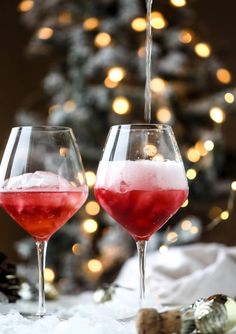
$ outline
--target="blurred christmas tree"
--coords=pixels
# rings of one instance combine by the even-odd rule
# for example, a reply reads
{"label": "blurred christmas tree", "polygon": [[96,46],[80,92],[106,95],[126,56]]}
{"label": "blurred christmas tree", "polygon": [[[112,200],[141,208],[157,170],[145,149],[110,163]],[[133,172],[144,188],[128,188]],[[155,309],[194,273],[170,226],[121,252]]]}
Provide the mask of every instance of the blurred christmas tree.
{"label": "blurred christmas tree", "polygon": [[[109,127],[114,124],[127,123],[142,123],[144,118],[145,52],[146,5],[144,0],[50,0],[42,2],[38,0],[23,0],[18,4],[24,21],[34,32],[28,48],[29,55],[48,57],[52,64],[37,98],[17,114],[18,124],[48,123],[54,125],[64,125],[72,127],[78,140],[87,174],[88,183],[91,189],[89,200],[78,216],[54,236],[49,244],[48,265],[54,270],[61,285],[72,287],[71,282],[84,288],[91,288],[104,281],[111,281],[124,261],[134,252],[133,242],[100,208],[93,195],[93,188],[97,166]],[[231,73],[213,56],[210,45],[202,42],[194,31],[194,16],[185,0],[161,0],[154,2],[150,22],[153,30],[152,65],[152,122],[166,123],[172,125],[184,159],[190,186],[190,196],[183,209],[173,218],[166,231],[153,238],[153,247],[163,250],[171,244],[190,242],[200,237],[201,232],[227,219],[233,208],[233,201],[236,187],[234,182],[230,188],[232,170],[226,168],[227,157],[221,135],[221,126],[225,119],[227,113],[235,108],[235,92],[229,88],[232,83]],[[215,205],[216,199],[228,197],[228,208],[223,212]]]}

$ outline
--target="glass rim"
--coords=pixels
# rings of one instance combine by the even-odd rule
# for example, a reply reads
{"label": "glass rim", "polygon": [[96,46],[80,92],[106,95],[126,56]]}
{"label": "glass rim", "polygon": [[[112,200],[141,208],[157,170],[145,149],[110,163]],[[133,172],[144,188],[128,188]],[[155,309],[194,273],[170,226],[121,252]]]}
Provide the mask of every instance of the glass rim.
{"label": "glass rim", "polygon": [[34,125],[36,126],[20,126],[12,127],[13,130],[30,129],[38,131],[50,131],[54,132],[59,131],[71,131],[71,129],[70,127],[62,126],[39,125]]}
{"label": "glass rim", "polygon": [[[152,130],[172,130],[172,128],[171,126],[167,124],[155,123],[135,123],[131,124],[131,123],[129,124],[119,124],[111,126],[110,129],[118,129],[131,130],[135,131],[136,130],[141,130],[145,128],[151,131]],[[134,128],[131,127],[134,126]]]}

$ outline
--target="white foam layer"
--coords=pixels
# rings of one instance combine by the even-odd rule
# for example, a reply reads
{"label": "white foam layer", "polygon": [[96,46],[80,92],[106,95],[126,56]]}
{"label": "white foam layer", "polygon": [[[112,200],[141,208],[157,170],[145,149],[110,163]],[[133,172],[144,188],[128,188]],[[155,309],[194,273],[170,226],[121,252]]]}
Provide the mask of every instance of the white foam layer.
{"label": "white foam layer", "polygon": [[184,167],[182,162],[169,161],[158,161],[142,160],[132,161],[128,160],[126,161],[101,161],[98,166],[96,187],[101,187],[107,189],[111,189],[123,192],[130,190],[149,190],[154,188],[169,189],[187,189],[188,187],[185,175]]}

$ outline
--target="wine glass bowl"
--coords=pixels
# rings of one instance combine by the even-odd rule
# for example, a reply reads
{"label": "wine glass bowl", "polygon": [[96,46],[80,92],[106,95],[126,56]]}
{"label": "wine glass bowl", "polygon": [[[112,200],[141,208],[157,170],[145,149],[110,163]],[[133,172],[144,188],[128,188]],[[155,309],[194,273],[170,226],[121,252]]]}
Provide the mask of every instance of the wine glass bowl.
{"label": "wine glass bowl", "polygon": [[95,187],[95,194],[103,209],[112,216],[118,223],[124,227],[137,243],[140,265],[140,302],[143,303],[145,290],[144,279],[144,273],[145,251],[147,242],[153,233],[159,230],[181,206],[188,196],[188,188],[183,163],[171,127],[166,125],[150,124],[136,124],[132,125],[122,125],[114,126],[110,129],[102,158],[99,164],[97,172],[97,179]]}
{"label": "wine glass bowl", "polygon": [[45,308],[44,285],[44,272],[47,242],[51,236],[60,228],[76,213],[86,200],[88,192],[83,166],[78,147],[71,129],[66,127],[56,127],[46,126],[32,127],[17,127],[12,129],[6,146],[0,167],[0,203],[4,210],[26,231],[33,237],[37,245],[39,273],[39,300],[38,315],[43,316],[46,312]]}

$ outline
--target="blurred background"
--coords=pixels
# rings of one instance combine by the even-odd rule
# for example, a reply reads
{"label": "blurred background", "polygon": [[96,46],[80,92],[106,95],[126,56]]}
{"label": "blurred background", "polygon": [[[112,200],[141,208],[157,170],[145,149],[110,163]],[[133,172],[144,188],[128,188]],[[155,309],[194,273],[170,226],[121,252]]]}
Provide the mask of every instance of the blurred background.
{"label": "blurred background", "polygon": [[[0,30],[1,50],[0,55],[1,73],[0,77],[1,133],[0,149],[2,155],[11,127],[18,125],[41,124],[45,123],[71,126],[79,140],[92,193],[93,180],[105,136],[110,125],[120,123],[127,123],[142,120],[142,110],[137,109],[132,99],[143,100],[144,70],[143,42],[145,37],[145,1],[135,1],[132,5],[127,1],[105,0],[87,1],[91,6],[86,6],[84,1],[45,1],[5,1],[0,4]],[[173,223],[174,229],[167,228],[160,237],[155,237],[152,246],[156,249],[195,241],[220,242],[230,245],[236,245],[234,197],[236,174],[236,107],[235,100],[236,54],[234,20],[236,4],[233,0],[160,1],[153,1],[153,21],[154,41],[152,78],[158,80],[153,82],[153,121],[171,124],[174,128],[189,175],[190,189],[190,200]],[[72,239],[70,234],[61,232],[51,247],[59,248],[60,240],[64,240],[62,254],[70,253],[67,268],[80,267],[91,260],[96,260],[83,275],[77,273],[76,279],[89,287],[94,286],[94,281],[103,281],[112,276],[113,269],[117,272],[126,259],[125,254],[133,255],[134,246],[121,247],[123,235],[117,230],[109,237],[108,229],[113,223],[97,209],[93,198],[89,198],[93,209],[86,208],[77,219],[78,240]],[[26,237],[26,233],[1,210],[0,221],[0,250],[6,253],[10,260],[18,262],[22,255],[15,247],[15,242]],[[117,44],[97,39],[99,31],[110,34]],[[51,257],[49,249],[49,264],[60,277],[64,275]],[[134,50],[139,45],[139,62],[136,67],[131,64]],[[112,261],[103,255],[112,250],[116,268],[112,268]],[[118,6],[123,6],[124,15],[118,16]],[[119,241],[114,248],[110,248],[116,235]],[[92,224],[83,225],[87,218],[94,220]],[[190,233],[185,233],[190,225],[196,228]],[[127,109],[122,111],[119,102],[124,102]],[[89,139],[91,135],[95,138],[99,148]],[[123,49],[112,49],[120,43]],[[131,91],[138,81],[134,96]],[[87,103],[91,98],[95,109]],[[96,44],[91,50],[91,40]],[[114,68],[119,72],[108,72]],[[23,261],[27,262],[27,251]],[[117,85],[126,77],[123,84]],[[82,238],[87,240],[83,245]]]}

